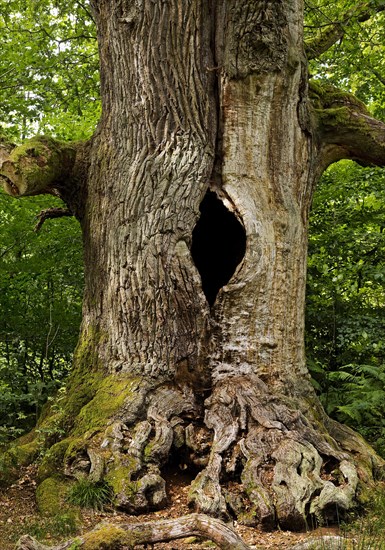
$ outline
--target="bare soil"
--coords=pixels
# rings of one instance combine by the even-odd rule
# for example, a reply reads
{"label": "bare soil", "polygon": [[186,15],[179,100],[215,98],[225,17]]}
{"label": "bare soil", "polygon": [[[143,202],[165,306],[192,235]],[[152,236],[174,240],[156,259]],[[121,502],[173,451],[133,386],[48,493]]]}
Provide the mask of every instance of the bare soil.
{"label": "bare soil", "polygon": [[[27,533],[39,539],[37,535],[40,526],[44,526],[45,536],[40,540],[46,544],[55,544],[60,540],[72,538],[70,535],[60,537],[57,532],[51,532],[49,520],[41,516],[38,511],[35,498],[36,480],[36,469],[33,465],[22,471],[20,478],[16,483],[0,492],[0,550],[13,550],[15,544],[20,536]],[[173,518],[190,513],[187,503],[188,481],[188,476],[182,472],[168,472],[168,480],[170,505],[167,509],[138,516],[134,516],[114,511],[97,512],[90,510],[82,510],[82,525],[76,535],[91,529],[100,522],[110,521],[116,523],[126,523],[159,519]],[[328,534],[338,535],[338,527],[321,528],[307,533],[297,533],[286,531],[263,532],[257,529],[240,525],[235,522],[234,527],[246,543],[258,550],[279,550],[289,548],[295,544],[309,537],[320,536]],[[156,544],[152,547],[156,550],[198,550],[217,547],[213,543],[195,538],[191,538],[178,541]]]}

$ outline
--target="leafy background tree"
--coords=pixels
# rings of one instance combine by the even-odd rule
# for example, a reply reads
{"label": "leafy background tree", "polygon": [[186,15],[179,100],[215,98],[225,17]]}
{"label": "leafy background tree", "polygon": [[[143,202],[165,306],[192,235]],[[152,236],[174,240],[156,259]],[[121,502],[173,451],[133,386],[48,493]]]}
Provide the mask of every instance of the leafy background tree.
{"label": "leafy background tree", "polygon": [[[385,393],[384,334],[385,317],[384,282],[385,273],[384,256],[385,202],[383,169],[360,166],[352,162],[342,161],[330,167],[321,180],[313,201],[310,228],[307,307],[307,357],[314,384],[328,413],[333,417],[350,425],[364,435],[384,457],[385,451],[385,430],[384,413]],[[339,34],[339,39],[330,49],[315,56],[310,63],[311,81],[336,86],[353,94],[367,105],[372,115],[381,120],[385,120],[385,66],[384,62],[385,26],[384,2],[378,1],[366,3],[357,11],[357,2],[345,0],[333,4],[321,0],[306,2],[307,24],[305,30],[308,42],[321,33],[334,32]],[[369,19],[374,7],[379,12]],[[345,14],[344,23],[340,24],[341,12]]]}
{"label": "leafy background tree", "polygon": [[323,404],[329,414],[357,429],[374,444],[379,452],[385,452],[385,366],[384,359],[385,345],[383,339],[385,328],[385,265],[385,196],[383,171],[375,168],[361,168],[349,162],[341,162],[324,175],[313,203],[309,247],[307,314],[307,356],[316,389],[320,392]]}
{"label": "leafy background tree", "polygon": [[[38,210],[61,205],[61,201],[52,197],[43,197],[15,202],[2,194],[0,200],[0,327],[0,444],[34,426],[44,403],[63,383],[71,364],[72,354],[77,341],[81,310],[82,284],[82,247],[78,222],[69,218],[45,224],[39,233],[34,233]],[[48,134],[64,140],[84,139],[92,133],[99,116],[98,60],[94,26],[87,2],[26,2],[6,0],[0,8],[0,133],[17,144],[33,134]]]}
{"label": "leafy background tree", "polygon": [[19,0],[5,0],[0,7],[0,116],[2,131],[7,137],[18,141],[34,134],[51,134],[60,139],[70,140],[87,138],[92,132],[100,112],[98,62],[95,28],[87,2],[78,2],[73,0],[66,2],[47,0],[36,2],[23,2]]}
{"label": "leafy background tree", "polygon": [[44,402],[59,388],[70,367],[72,354],[77,341],[81,307],[82,277],[81,241],[77,225],[73,220],[65,219],[44,226],[39,234],[34,233],[36,203],[12,202],[3,197],[0,205],[3,222],[0,229],[0,416],[0,442],[33,426]]}

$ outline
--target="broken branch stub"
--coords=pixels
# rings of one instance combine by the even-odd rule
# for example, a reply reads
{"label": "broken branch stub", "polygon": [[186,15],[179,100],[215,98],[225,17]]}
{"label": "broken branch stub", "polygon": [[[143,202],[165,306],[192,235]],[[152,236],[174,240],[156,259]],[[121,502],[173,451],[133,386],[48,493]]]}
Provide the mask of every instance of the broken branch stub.
{"label": "broken branch stub", "polygon": [[38,136],[29,140],[24,144],[16,147],[8,154],[4,153],[0,159],[0,175],[4,190],[7,194],[18,197],[35,195],[49,192],[69,175],[75,161],[76,149],[74,145],[61,143],[51,138],[43,136]]}

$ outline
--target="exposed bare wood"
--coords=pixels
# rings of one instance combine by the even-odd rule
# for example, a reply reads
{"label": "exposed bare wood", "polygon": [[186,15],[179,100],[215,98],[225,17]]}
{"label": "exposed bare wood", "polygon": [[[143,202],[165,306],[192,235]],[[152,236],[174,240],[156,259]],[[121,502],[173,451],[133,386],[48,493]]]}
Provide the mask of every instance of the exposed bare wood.
{"label": "exposed bare wood", "polygon": [[223,550],[248,550],[249,546],[245,544],[241,538],[232,528],[221,521],[202,514],[193,514],[175,519],[133,524],[102,524],[92,531],[82,536],[55,546],[46,546],[39,543],[30,536],[24,536],[18,542],[15,550],[64,550],[77,543],[76,548],[87,550],[89,547],[93,550],[101,550],[105,548],[134,547],[141,544],[152,544],[160,542],[165,542],[192,536],[201,536],[214,542]]}

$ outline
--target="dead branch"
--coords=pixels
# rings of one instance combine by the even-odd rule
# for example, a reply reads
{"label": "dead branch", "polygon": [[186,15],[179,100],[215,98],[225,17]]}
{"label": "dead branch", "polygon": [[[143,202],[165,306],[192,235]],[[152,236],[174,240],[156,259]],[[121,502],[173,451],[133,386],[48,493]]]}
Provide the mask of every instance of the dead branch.
{"label": "dead branch", "polygon": [[43,210],[36,216],[39,220],[34,229],[35,233],[39,231],[46,220],[61,217],[72,217],[73,213],[69,209],[57,207],[53,207],[48,209]]}
{"label": "dead branch", "polygon": [[151,522],[130,524],[101,524],[92,531],[78,538],[50,547],[43,545],[28,535],[21,537],[16,546],[15,550],[65,550],[76,544],[78,549],[91,547],[95,550],[105,548],[107,543],[115,548],[126,546],[133,548],[139,544],[164,542],[194,536],[200,536],[212,541],[223,550],[249,550],[249,547],[232,528],[221,521],[202,514],[192,514],[175,519]]}

